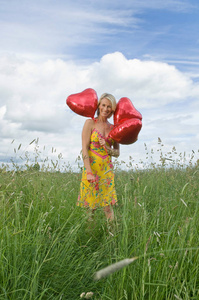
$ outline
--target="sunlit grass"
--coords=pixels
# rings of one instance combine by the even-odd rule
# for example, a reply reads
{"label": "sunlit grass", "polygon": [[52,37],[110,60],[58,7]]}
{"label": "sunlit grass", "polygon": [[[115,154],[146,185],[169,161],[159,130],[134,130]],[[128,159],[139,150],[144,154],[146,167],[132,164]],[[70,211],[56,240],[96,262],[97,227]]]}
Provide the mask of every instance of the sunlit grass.
{"label": "sunlit grass", "polygon": [[[0,299],[34,299],[62,299],[73,300],[80,299],[81,293],[93,293],[92,299],[128,300],[141,299],[155,299],[159,300],[172,299],[199,299],[199,224],[198,220],[199,210],[199,173],[197,159],[190,155],[190,161],[184,160],[173,150],[169,157],[165,155],[162,142],[158,141],[160,157],[159,163],[154,164],[150,158],[146,169],[147,157],[145,163],[145,168],[139,170],[130,157],[125,171],[116,162],[116,186],[118,198],[118,205],[115,209],[115,221],[111,224],[107,224],[103,211],[97,210],[91,222],[86,211],[76,206],[81,176],[80,172],[72,172],[71,166],[61,166],[61,155],[52,162],[46,158],[41,161],[38,144],[35,144],[35,161],[30,160],[28,153],[24,152],[23,165],[16,163],[13,158],[13,168],[2,165],[0,176],[0,295]],[[133,263],[98,281],[93,278],[95,272],[121,260],[133,257],[139,257]],[[21,146],[16,149],[16,153],[21,150]],[[149,152],[146,146],[146,158]]]}

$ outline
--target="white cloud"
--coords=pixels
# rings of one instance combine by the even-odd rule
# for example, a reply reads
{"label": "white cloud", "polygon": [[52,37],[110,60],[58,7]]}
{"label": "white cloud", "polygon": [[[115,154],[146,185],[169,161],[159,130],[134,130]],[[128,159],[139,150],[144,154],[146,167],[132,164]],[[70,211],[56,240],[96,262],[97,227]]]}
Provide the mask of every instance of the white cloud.
{"label": "white cloud", "polygon": [[165,105],[169,103],[180,102],[187,98],[195,95],[194,91],[198,92],[198,86],[194,86],[192,80],[186,75],[177,70],[175,67],[166,63],[150,61],[142,61],[137,59],[127,60],[121,53],[117,52],[116,53],[108,54],[103,57],[99,63],[96,63],[91,66],[90,79],[97,88],[101,90],[104,88],[104,83],[105,81],[108,88],[115,91],[116,96],[121,97],[125,95],[130,98],[138,104],[140,108],[153,107],[157,106],[157,101],[159,106]]}
{"label": "white cloud", "polygon": [[[197,146],[196,140],[198,140],[197,129],[199,117],[197,109],[198,105],[199,91],[198,84],[193,82],[189,76],[177,70],[174,66],[159,62],[151,61],[143,61],[136,59],[126,59],[120,52],[104,55],[100,61],[87,65],[80,65],[70,61],[50,60],[41,63],[37,63],[24,60],[20,60],[15,57],[0,57],[0,127],[1,158],[12,156],[12,146],[17,148],[20,143],[24,146],[20,149],[23,153],[33,139],[39,137],[39,144],[41,148],[46,147],[46,155],[52,155],[51,147],[58,148],[56,153],[62,153],[65,159],[73,163],[79,154],[81,147],[81,131],[85,118],[74,113],[66,106],[66,99],[68,95],[79,92],[89,87],[95,89],[98,95],[104,92],[109,92],[115,95],[117,100],[125,96],[130,98],[135,106],[143,115],[143,127],[140,133],[139,141],[135,144],[121,147],[121,160],[132,154],[135,158],[140,159],[144,154],[143,143],[147,142],[150,148],[159,136],[170,145],[174,142],[185,150],[190,151]],[[13,138],[15,142],[11,145]]]}

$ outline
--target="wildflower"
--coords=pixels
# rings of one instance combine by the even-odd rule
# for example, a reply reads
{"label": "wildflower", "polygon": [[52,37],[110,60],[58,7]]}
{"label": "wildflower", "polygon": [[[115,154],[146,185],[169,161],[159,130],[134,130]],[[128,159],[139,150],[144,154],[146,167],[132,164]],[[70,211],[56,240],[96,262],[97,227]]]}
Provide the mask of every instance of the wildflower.
{"label": "wildflower", "polygon": [[85,296],[85,292],[83,292],[80,296],[80,298],[84,298]]}
{"label": "wildflower", "polygon": [[93,296],[93,292],[87,292],[85,296],[86,299],[88,299],[92,297]]}

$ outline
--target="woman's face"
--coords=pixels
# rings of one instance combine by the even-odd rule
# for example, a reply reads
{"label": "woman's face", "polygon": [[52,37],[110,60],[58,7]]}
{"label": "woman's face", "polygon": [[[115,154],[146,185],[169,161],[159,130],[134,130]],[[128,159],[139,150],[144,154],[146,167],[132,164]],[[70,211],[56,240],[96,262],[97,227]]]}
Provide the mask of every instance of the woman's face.
{"label": "woman's face", "polygon": [[99,110],[99,116],[105,117],[107,118],[111,115],[112,111],[112,106],[111,101],[105,98],[103,98],[100,103],[99,108],[98,106]]}

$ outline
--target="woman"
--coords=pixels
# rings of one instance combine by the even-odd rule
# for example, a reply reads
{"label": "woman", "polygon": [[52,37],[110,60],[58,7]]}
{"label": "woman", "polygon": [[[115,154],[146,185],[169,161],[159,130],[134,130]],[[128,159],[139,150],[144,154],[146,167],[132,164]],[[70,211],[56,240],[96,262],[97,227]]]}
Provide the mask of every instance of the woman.
{"label": "woman", "polygon": [[111,156],[118,157],[119,155],[119,144],[115,142],[108,136],[113,126],[108,122],[108,118],[110,118],[116,109],[116,99],[110,94],[105,93],[100,98],[98,103],[97,118],[95,119],[89,119],[85,122],[82,133],[82,150],[84,166],[80,188],[80,192],[77,205],[83,207],[88,207],[93,210],[98,207],[103,207],[107,219],[113,220],[114,216],[112,205],[116,204],[117,200],[114,181],[113,167],[111,159]]}

